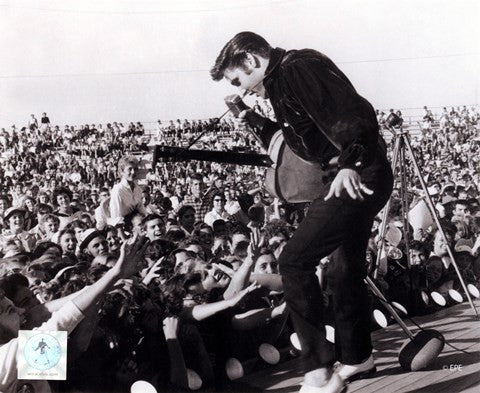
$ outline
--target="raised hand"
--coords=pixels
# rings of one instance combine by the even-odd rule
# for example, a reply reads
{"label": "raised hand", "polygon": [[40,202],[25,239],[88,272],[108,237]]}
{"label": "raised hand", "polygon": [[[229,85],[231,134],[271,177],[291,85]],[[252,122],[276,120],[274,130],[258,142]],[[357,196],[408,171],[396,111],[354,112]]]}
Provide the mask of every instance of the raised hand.
{"label": "raised hand", "polygon": [[150,242],[143,237],[139,237],[136,233],[132,239],[123,243],[120,249],[120,255],[115,266],[115,268],[119,270],[120,277],[127,278],[141,270],[145,264],[144,255],[149,243]]}
{"label": "raised hand", "polygon": [[166,257],[161,257],[158,261],[151,266],[144,278],[142,282],[146,285],[147,285],[154,279],[160,277],[161,265]]}
{"label": "raised hand", "polygon": [[166,317],[163,321],[163,328],[164,334],[166,339],[176,339],[177,337],[178,325],[178,318],[176,317]]}

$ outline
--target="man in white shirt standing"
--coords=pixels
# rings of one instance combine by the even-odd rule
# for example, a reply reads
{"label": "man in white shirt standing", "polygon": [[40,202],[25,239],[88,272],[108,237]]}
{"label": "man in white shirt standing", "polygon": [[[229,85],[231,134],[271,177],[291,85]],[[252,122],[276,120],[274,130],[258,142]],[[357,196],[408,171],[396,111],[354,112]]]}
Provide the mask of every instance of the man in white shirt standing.
{"label": "man in white shirt standing", "polygon": [[138,160],[133,157],[122,157],[118,164],[118,173],[121,178],[120,182],[113,187],[110,198],[110,218],[122,218],[134,211],[136,211],[145,216],[146,212],[142,199],[142,189],[137,184]]}

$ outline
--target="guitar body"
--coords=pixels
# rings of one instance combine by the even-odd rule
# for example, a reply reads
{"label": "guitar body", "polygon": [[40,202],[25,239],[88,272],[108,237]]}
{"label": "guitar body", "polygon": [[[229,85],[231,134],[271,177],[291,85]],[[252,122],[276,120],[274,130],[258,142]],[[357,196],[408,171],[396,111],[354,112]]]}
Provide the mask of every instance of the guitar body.
{"label": "guitar body", "polygon": [[290,203],[300,203],[312,201],[325,191],[325,189],[336,174],[336,170],[333,165],[329,168],[324,170],[320,164],[306,161],[296,155],[286,143],[283,137],[282,131],[278,131],[272,138],[268,151],[270,157],[274,163],[267,171],[266,175],[265,186],[269,193],[277,197]]}

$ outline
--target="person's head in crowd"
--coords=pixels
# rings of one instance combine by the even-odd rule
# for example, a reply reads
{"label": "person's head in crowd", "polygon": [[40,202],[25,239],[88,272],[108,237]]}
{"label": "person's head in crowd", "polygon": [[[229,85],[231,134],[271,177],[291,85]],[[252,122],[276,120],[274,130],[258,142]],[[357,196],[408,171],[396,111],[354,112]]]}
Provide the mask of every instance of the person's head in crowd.
{"label": "person's head in crowd", "polygon": [[71,229],[74,231],[76,239],[77,239],[77,243],[81,242],[83,232],[88,228],[84,221],[79,220],[81,219],[77,219],[72,221],[66,225],[65,229]]}
{"label": "person's head in crowd", "polygon": [[193,232],[193,236],[197,238],[201,243],[203,247],[210,249],[213,245],[214,239],[213,229],[207,224],[205,223],[201,223],[197,225],[196,226]]}
{"label": "person's head in crowd", "polygon": [[47,254],[54,256],[56,258],[61,258],[62,254],[62,249],[60,245],[49,240],[41,240],[37,242],[35,247],[31,254],[32,261],[41,257],[42,255]]}
{"label": "person's head in crowd", "polygon": [[226,220],[220,219],[213,221],[212,227],[213,231],[213,235],[216,237],[223,236],[227,235],[227,225],[225,221]]}
{"label": "person's head in crowd", "polygon": [[35,201],[33,197],[30,197],[28,196],[24,198],[23,203],[23,208],[27,211],[31,213],[33,213],[35,209]]}
{"label": "person's head in crowd", "polygon": [[442,236],[441,231],[437,229],[434,234],[433,245],[433,252],[436,256],[440,257],[447,256],[448,252],[447,247],[451,246],[451,242],[453,241],[454,237],[455,230],[450,227],[446,228],[442,228],[445,234],[446,239]]}
{"label": "person's head in crowd", "polygon": [[108,254],[108,244],[105,238],[105,235],[103,231],[99,231],[93,228],[89,228],[83,232],[81,241],[79,246],[80,252],[85,254],[91,257],[91,260],[100,255]]}
{"label": "person's head in crowd", "polygon": [[29,309],[40,304],[40,303],[33,293],[29,288],[29,281],[23,274],[19,273],[14,273],[0,278],[0,292],[1,292],[12,301],[15,306],[23,308],[28,310]]}
{"label": "person's head in crowd", "polygon": [[125,222],[125,230],[130,233],[135,234],[142,235],[143,233],[143,226],[142,224],[144,217],[140,212],[134,211],[134,212],[124,218]]}
{"label": "person's head in crowd", "polygon": [[460,200],[466,200],[468,197],[468,193],[465,186],[463,185],[457,185],[456,193],[457,195],[457,199]]}
{"label": "person's head in crowd", "polygon": [[10,207],[5,211],[4,216],[4,222],[7,223],[9,229],[12,234],[18,234],[24,231],[25,219],[25,210],[21,208],[14,207]]}
{"label": "person's head in crowd", "polygon": [[218,214],[222,214],[224,212],[225,204],[225,197],[223,192],[217,192],[213,194],[212,203],[212,210],[216,211]]}
{"label": "person's head in crowd", "polygon": [[458,199],[458,200],[454,202],[454,207],[452,212],[453,216],[460,219],[464,219],[466,217],[470,215],[470,208],[468,203],[467,200],[463,199]]}
{"label": "person's head in crowd", "polygon": [[156,199],[155,200],[155,205],[161,214],[168,214],[172,209],[172,202],[170,198],[162,196]]}
{"label": "person's head in crowd", "polygon": [[59,229],[60,224],[60,220],[59,217],[54,214],[50,213],[44,215],[41,220],[40,223],[47,239],[50,239]]}
{"label": "person's head in crowd", "polygon": [[158,240],[156,239],[161,239],[165,232],[165,224],[163,218],[157,214],[149,214],[144,218],[142,222],[143,230],[147,238],[151,241]]}
{"label": "person's head in crowd", "polygon": [[111,254],[117,254],[119,251],[122,243],[121,239],[118,234],[118,230],[116,227],[108,225],[102,230],[105,234],[105,238],[108,244],[108,252]]}
{"label": "person's head in crowd", "polygon": [[118,165],[118,176],[122,179],[130,183],[132,183],[136,180],[137,176],[138,168],[138,161],[135,157],[125,156],[119,160]]}
{"label": "person's head in crowd", "polygon": [[50,198],[48,193],[44,191],[42,191],[38,193],[37,198],[38,204],[47,204],[47,206],[50,202]]}
{"label": "person's head in crowd", "polygon": [[179,224],[189,232],[191,233],[194,229],[195,217],[195,209],[193,206],[189,205],[184,205],[178,210],[177,215],[179,220]]}
{"label": "person's head in crowd", "polygon": [[260,274],[278,274],[278,264],[276,258],[270,249],[266,248],[262,248],[260,251],[260,254],[255,262],[253,272]]}
{"label": "person's head in crowd", "polygon": [[183,199],[184,195],[184,190],[182,184],[177,183],[174,188],[174,195]]}
{"label": "person's head in crowd", "polygon": [[64,229],[59,232],[58,238],[58,242],[62,249],[62,253],[65,254],[75,254],[76,249],[77,245],[77,241],[74,230],[72,229]]}
{"label": "person's head in crowd", "polygon": [[247,254],[248,247],[250,243],[250,239],[249,238],[245,233],[241,232],[237,232],[232,234],[231,239],[231,249],[232,255],[234,255],[242,259],[246,258]]}
{"label": "person's head in crowd", "polygon": [[179,247],[195,253],[196,256],[204,261],[206,261],[207,257],[206,256],[206,251],[204,247],[202,245],[199,239],[191,237],[187,238],[179,244]]}
{"label": "person's head in crowd", "polygon": [[100,203],[104,201],[109,198],[110,194],[109,189],[105,187],[102,187],[99,192],[99,201]]}
{"label": "person's head in crowd", "polygon": [[174,274],[184,274],[193,271],[197,265],[202,263],[203,261],[197,257],[197,255],[195,252],[181,248],[177,248],[176,250],[172,251],[171,256],[170,254],[171,262],[174,267]]}
{"label": "person's head in crowd", "polygon": [[180,226],[176,225],[169,225],[165,235],[165,239],[171,241],[175,243],[179,243],[180,242],[186,238],[186,232],[182,230]]}
{"label": "person's head in crowd", "polygon": [[22,255],[28,255],[26,252],[24,247],[21,241],[17,238],[11,238],[13,239],[8,239],[5,243],[3,247],[4,258],[7,258]]}
{"label": "person's head in crowd", "polygon": [[197,198],[201,198],[202,197],[203,185],[203,176],[198,173],[196,173],[191,176],[190,181],[190,191],[193,196]]}
{"label": "person's head in crowd", "polygon": [[197,294],[201,294],[212,291],[213,289],[217,289],[226,288],[229,284],[231,280],[231,277],[223,271],[219,265],[225,262],[222,260],[217,260],[218,263],[206,264],[200,264],[195,268],[194,272],[200,273],[201,277],[201,281],[199,285],[191,289],[190,293]]}
{"label": "person's head in crowd", "polygon": [[247,214],[249,209],[254,203],[254,199],[252,195],[245,193],[244,194],[240,194],[238,198],[238,202],[242,211],[246,214]]}
{"label": "person's head in crowd", "polygon": [[80,220],[86,224],[87,228],[95,227],[95,223],[93,218],[89,213],[85,212],[80,212],[78,216]]}
{"label": "person's head in crowd", "polygon": [[410,258],[410,262],[412,266],[423,266],[425,263],[428,257],[428,250],[424,242],[416,240],[412,240],[414,241],[411,241],[409,246]]}
{"label": "person's head in crowd", "polygon": [[9,198],[5,195],[0,195],[0,216],[3,215],[6,210],[10,207],[10,203]]}
{"label": "person's head in crowd", "polygon": [[66,187],[57,187],[59,188],[55,188],[52,195],[53,203],[58,207],[59,211],[68,211],[70,208],[70,203],[72,200],[73,194],[71,190]]}
{"label": "person's head in crowd", "polygon": [[248,210],[247,216],[250,221],[250,225],[254,226],[259,227],[263,226],[265,219],[265,209],[263,205],[256,205],[256,204],[251,206]]}

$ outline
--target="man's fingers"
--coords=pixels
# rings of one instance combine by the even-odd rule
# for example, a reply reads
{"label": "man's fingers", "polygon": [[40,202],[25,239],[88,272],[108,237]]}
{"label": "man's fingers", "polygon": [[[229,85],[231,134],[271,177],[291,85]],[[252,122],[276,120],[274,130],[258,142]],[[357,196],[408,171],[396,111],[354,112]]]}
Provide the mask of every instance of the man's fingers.
{"label": "man's fingers", "polygon": [[344,186],[347,192],[352,199],[357,199],[357,194],[358,192],[350,182],[346,182],[346,183]]}
{"label": "man's fingers", "polygon": [[329,199],[333,196],[334,189],[333,188],[333,183],[330,187],[328,194],[326,195],[324,199],[325,201]]}
{"label": "man's fingers", "polygon": [[363,192],[368,195],[373,195],[374,191],[369,188],[363,184],[361,186],[362,193]]}

